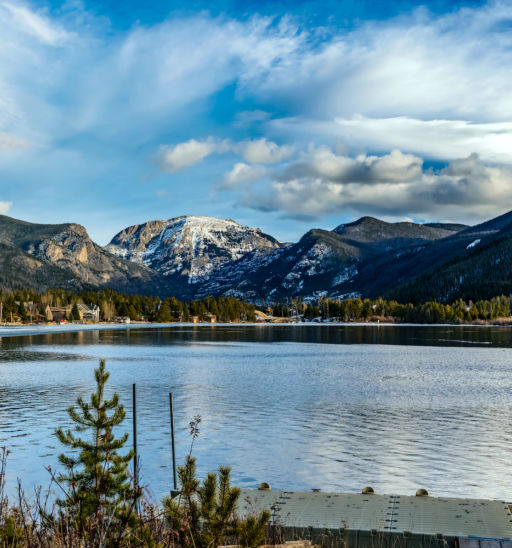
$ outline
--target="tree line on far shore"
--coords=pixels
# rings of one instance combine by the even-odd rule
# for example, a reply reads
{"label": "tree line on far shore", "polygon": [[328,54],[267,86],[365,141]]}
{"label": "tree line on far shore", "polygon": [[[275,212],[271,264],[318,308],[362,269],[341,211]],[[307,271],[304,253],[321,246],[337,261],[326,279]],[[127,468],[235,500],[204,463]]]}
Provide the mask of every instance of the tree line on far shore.
{"label": "tree line on far shore", "polygon": [[460,299],[450,304],[431,301],[419,304],[401,303],[394,300],[352,298],[342,299],[320,298],[315,301],[306,302],[298,298],[292,298],[284,302],[262,302],[255,304],[228,297],[208,297],[200,300],[182,301],[173,297],[162,299],[158,297],[122,293],[106,289],[76,293],[61,289],[50,289],[40,294],[28,289],[8,293],[0,291],[0,300],[3,321],[11,318],[15,321],[29,322],[31,318],[23,303],[34,303],[43,317],[45,307],[70,307],[69,320],[76,320],[78,316],[77,304],[97,305],[100,310],[100,320],[110,321],[120,317],[128,318],[132,321],[169,322],[209,321],[225,322],[256,321],[255,311],[259,309],[276,317],[299,318],[308,321],[316,319],[345,322],[356,321],[387,320],[410,323],[454,323],[488,321],[511,317],[512,311],[512,299],[508,296],[498,296],[488,300],[466,301]]}
{"label": "tree line on far shore", "polygon": [[510,318],[512,302],[510,297],[504,296],[498,296],[489,300],[467,301],[460,299],[450,304],[446,304],[433,301],[415,305],[409,303],[405,304],[392,300],[351,298],[342,300],[338,299],[320,298],[316,303],[305,303],[298,299],[292,299],[287,303],[277,303],[273,308],[274,314],[283,317],[291,317],[300,314],[305,320],[322,319],[332,319],[343,322],[354,321],[387,320],[408,323],[454,323],[497,320],[499,318]]}
{"label": "tree line on far shore", "polygon": [[16,321],[28,322],[31,318],[27,310],[26,303],[34,303],[43,318],[46,306],[53,307],[71,307],[68,319],[73,320],[77,314],[75,304],[97,305],[100,310],[100,319],[106,321],[113,320],[120,317],[128,318],[132,321],[168,322],[179,321],[189,322],[196,318],[200,321],[206,321],[213,320],[222,322],[245,321],[255,321],[255,305],[229,297],[207,298],[188,302],[179,300],[173,297],[162,299],[158,297],[122,293],[111,290],[88,291],[81,293],[75,293],[62,289],[50,289],[40,294],[28,289],[8,293],[0,291],[0,302],[2,306],[2,316],[5,321],[11,318]]}

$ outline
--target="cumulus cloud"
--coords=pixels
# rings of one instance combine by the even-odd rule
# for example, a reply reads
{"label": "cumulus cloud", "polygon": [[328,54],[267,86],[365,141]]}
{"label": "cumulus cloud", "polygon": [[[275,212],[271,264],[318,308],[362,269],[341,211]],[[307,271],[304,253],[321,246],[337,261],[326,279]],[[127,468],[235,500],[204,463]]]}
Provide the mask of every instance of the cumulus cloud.
{"label": "cumulus cloud", "polygon": [[[404,154],[395,148],[389,155],[379,156],[362,154],[354,158],[344,155],[335,154],[330,148],[323,146],[311,153],[310,162],[298,166],[299,170],[309,170],[311,176],[324,178],[342,183],[348,181],[355,183],[394,183],[411,180],[421,174],[423,161],[422,159],[411,154]],[[297,167],[291,167],[287,173],[293,173],[297,171]]]}
{"label": "cumulus cloud", "polygon": [[191,138],[189,141],[170,146],[162,145],[157,153],[157,160],[160,167],[163,171],[174,173],[198,163],[211,154],[216,150],[216,143],[212,139],[204,141],[199,141]]}
{"label": "cumulus cloud", "polygon": [[395,150],[385,155],[360,155],[356,158],[337,154],[323,146],[306,154],[303,159],[274,174],[269,183],[258,187],[244,186],[239,195],[239,202],[245,206],[264,211],[277,211],[288,217],[300,219],[312,219],[327,214],[342,213],[375,214],[388,217],[401,217],[406,216],[463,219],[468,218],[468,209],[478,218],[492,215],[506,207],[512,208],[512,166],[488,166],[475,154],[453,161],[441,170],[424,169],[422,158]]}
{"label": "cumulus cloud", "polygon": [[238,162],[233,167],[224,177],[221,188],[226,189],[232,189],[249,182],[253,182],[263,178],[267,175],[267,170],[261,166],[252,166],[242,162]]}
{"label": "cumulus cloud", "polygon": [[[233,143],[228,140],[221,140],[210,137],[203,140],[191,139],[185,142],[172,145],[161,145],[156,156],[159,167],[164,171],[175,173],[200,162],[205,158],[215,153],[220,154],[228,152],[242,155],[246,161],[256,164],[273,164],[281,162],[293,154],[293,147],[286,145],[279,146],[274,142],[268,141],[264,138],[237,143]],[[225,176],[224,183],[232,186],[239,183],[261,177],[265,170],[259,167],[250,166],[244,163],[237,163],[229,174]]]}
{"label": "cumulus cloud", "polygon": [[282,161],[290,157],[293,153],[293,147],[286,145],[280,146],[275,143],[264,138],[249,141],[243,145],[243,156],[246,161],[253,163],[274,164]]}
{"label": "cumulus cloud", "polygon": [[384,118],[379,119],[357,116],[350,119],[336,119],[335,123],[339,128],[340,134],[349,138],[353,146],[362,146],[379,150],[387,148],[391,142],[398,148],[405,149],[434,159],[451,160],[466,155],[471,150],[487,161],[496,162],[512,162],[512,122],[474,123],[461,120],[423,120],[406,117]]}
{"label": "cumulus cloud", "polygon": [[4,201],[0,201],[0,214],[4,214],[8,213],[12,205],[12,202]]}

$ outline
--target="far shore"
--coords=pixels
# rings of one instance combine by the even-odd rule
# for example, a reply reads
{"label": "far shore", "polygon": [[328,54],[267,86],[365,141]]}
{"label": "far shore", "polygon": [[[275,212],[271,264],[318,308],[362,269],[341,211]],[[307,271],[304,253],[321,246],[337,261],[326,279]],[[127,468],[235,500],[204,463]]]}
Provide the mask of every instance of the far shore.
{"label": "far shore", "polygon": [[191,328],[204,327],[212,328],[219,327],[290,327],[299,327],[304,326],[313,327],[360,326],[377,327],[438,327],[442,328],[467,327],[481,328],[486,327],[494,327],[499,328],[512,327],[512,324],[500,323],[491,323],[429,324],[382,322],[281,322],[277,323],[263,322],[204,323],[180,322],[158,323],[146,322],[79,324],[0,324],[0,338],[7,337],[25,336],[88,331],[94,331],[142,329],[151,329],[193,327]]}

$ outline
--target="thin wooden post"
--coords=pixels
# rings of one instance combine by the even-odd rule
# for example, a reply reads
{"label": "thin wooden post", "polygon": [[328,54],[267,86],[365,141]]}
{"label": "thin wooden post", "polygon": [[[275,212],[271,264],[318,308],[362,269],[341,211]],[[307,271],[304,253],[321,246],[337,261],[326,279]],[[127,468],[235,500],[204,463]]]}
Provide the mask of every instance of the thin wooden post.
{"label": "thin wooden post", "polygon": [[177,489],[176,465],[175,445],[174,424],[173,399],[172,393],[169,393],[170,409],[171,434],[172,451],[173,473],[173,481],[174,491],[178,490]]}
{"label": "thin wooden post", "polygon": [[139,471],[137,447],[137,431],[136,394],[136,384],[132,384],[132,389],[133,411],[133,440],[134,462],[134,488],[136,492],[138,489],[138,473]]}

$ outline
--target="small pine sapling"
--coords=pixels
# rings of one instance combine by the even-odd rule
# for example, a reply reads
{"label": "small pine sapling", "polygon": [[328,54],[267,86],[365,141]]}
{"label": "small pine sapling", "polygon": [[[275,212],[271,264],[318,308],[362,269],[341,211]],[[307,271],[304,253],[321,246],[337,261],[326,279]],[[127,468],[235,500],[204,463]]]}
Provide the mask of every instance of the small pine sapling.
{"label": "small pine sapling", "polygon": [[[55,433],[60,442],[72,450],[71,455],[61,454],[59,460],[65,471],[58,476],[57,480],[65,492],[65,498],[58,501],[61,512],[61,523],[71,524],[80,537],[86,537],[92,542],[111,542],[117,536],[119,540],[128,534],[128,529],[136,523],[136,517],[133,511],[141,494],[139,490],[135,490],[131,485],[128,467],[134,455],[132,450],[125,454],[119,454],[128,440],[128,433],[116,439],[113,429],[123,423],[126,414],[123,406],[119,402],[119,396],[115,393],[111,399],[105,399],[104,391],[109,375],[105,368],[105,361],[101,359],[99,367],[95,369],[96,391],[90,395],[90,403],[79,397],[77,401],[77,407],[69,407],[68,412],[75,425],[74,432],[58,428]],[[88,432],[88,437],[81,437],[76,434]]]}

